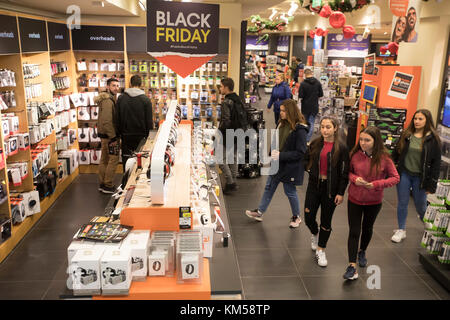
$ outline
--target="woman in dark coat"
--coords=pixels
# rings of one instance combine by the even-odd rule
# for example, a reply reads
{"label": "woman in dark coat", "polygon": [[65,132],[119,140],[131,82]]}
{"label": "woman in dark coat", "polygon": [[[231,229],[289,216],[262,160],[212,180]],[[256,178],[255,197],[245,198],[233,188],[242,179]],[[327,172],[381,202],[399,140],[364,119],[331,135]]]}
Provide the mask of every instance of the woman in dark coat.
{"label": "woman in dark coat", "polygon": [[279,150],[271,150],[271,156],[273,161],[277,161],[279,165],[278,170],[275,174],[269,176],[265,187],[265,191],[261,200],[258,208],[253,210],[246,210],[247,216],[258,221],[262,221],[262,216],[266,211],[280,182],[283,183],[284,191],[289,200],[292,212],[292,216],[290,224],[290,228],[297,228],[301,222],[299,201],[296,188],[297,185],[302,185],[303,181],[304,171],[303,159],[306,152],[306,136],[308,128],[305,118],[301,113],[295,100],[289,99],[282,102],[280,109],[280,121],[277,128],[279,137]]}
{"label": "woman in dark coat", "polygon": [[267,111],[269,111],[273,105],[273,109],[275,118],[275,123],[277,127],[280,116],[280,106],[283,101],[287,99],[292,99],[292,92],[288,85],[285,81],[285,75],[281,73],[276,76],[275,82],[276,84],[272,89],[271,97],[267,106]]}

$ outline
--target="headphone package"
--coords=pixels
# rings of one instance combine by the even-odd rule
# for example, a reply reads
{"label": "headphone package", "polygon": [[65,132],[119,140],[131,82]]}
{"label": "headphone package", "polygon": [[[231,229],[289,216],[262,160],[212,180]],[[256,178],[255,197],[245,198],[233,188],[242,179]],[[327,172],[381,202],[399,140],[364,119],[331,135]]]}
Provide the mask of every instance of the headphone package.
{"label": "headphone package", "polygon": [[79,153],[79,158],[78,158],[80,166],[81,165],[89,165],[90,163],[90,150],[80,150]]}
{"label": "headphone package", "polygon": [[98,120],[99,107],[92,107],[90,108],[91,118],[93,120]]}
{"label": "headphone package", "polygon": [[13,222],[13,224],[17,224],[22,222],[25,220],[26,216],[25,209],[25,205],[22,197],[16,197],[10,196],[11,214]]}
{"label": "headphone package", "polygon": [[22,134],[18,134],[17,136],[19,148],[20,151],[26,150],[30,148],[30,140],[29,133],[20,133]]}
{"label": "headphone package", "polygon": [[8,174],[8,178],[11,185],[12,186],[17,187],[21,185],[22,185],[22,181],[20,168],[16,167],[11,167],[7,169]]}
{"label": "headphone package", "polygon": [[101,154],[101,150],[90,150],[90,163],[93,164],[100,164]]}
{"label": "headphone package", "polygon": [[62,181],[67,175],[67,166],[65,162],[59,159],[58,160],[58,181]]}
{"label": "headphone package", "polygon": [[7,141],[8,145],[8,155],[11,156],[17,154],[19,150],[18,142],[18,138],[15,136],[10,136]]}
{"label": "headphone package", "polygon": [[97,127],[89,128],[89,132],[90,140],[91,143],[101,142],[101,139],[98,135],[98,131]]}
{"label": "headphone package", "polygon": [[69,115],[70,123],[73,123],[77,121],[77,114],[76,109],[70,109],[69,111]]}
{"label": "headphone package", "polygon": [[147,267],[149,251],[150,231],[146,230],[140,230],[138,231],[131,231],[122,243],[121,248],[126,248],[130,250],[132,263],[131,267],[132,273],[132,281],[145,281],[147,275],[148,265]]}
{"label": "headphone package", "polygon": [[76,169],[79,165],[78,158],[78,151],[75,149],[71,149],[69,150],[63,151],[59,153],[59,157],[61,160],[64,159],[68,159],[66,163],[68,175],[72,174]]}
{"label": "headphone package", "polygon": [[102,294],[105,295],[128,295],[131,284],[131,259],[130,248],[106,248],[101,259],[101,274],[102,282],[101,280]]}
{"label": "headphone package", "polygon": [[81,142],[88,143],[90,140],[90,133],[89,135],[90,130],[89,129],[91,128],[87,128],[83,127],[84,128],[78,128],[78,141]]}
{"label": "headphone package", "polygon": [[88,108],[84,107],[80,107],[82,108],[78,108],[78,120],[82,120],[86,121],[90,120],[90,113],[88,112]]}
{"label": "headphone package", "polygon": [[63,133],[60,133],[56,135],[56,147],[57,151],[67,150],[69,147],[69,141],[68,136]]}
{"label": "headphone package", "polygon": [[76,129],[68,129],[67,134],[69,145],[73,145],[75,142],[77,138]]}
{"label": "headphone package", "polygon": [[[28,163],[26,162],[20,162],[16,163],[12,163],[8,165],[9,167],[9,169],[13,169],[18,170],[19,174],[19,176],[21,180],[18,184],[18,185],[22,184],[22,181],[26,179],[28,176]],[[13,179],[17,179],[17,177],[14,177],[13,174],[16,175],[15,171],[12,175]],[[17,181],[13,182],[16,183]]]}
{"label": "headphone package", "polygon": [[30,129],[29,130],[30,140],[31,144],[37,144],[40,140],[41,142],[41,135],[39,126],[32,126],[28,128]]}
{"label": "headphone package", "polygon": [[104,251],[104,248],[96,248],[95,245],[89,249],[78,250],[71,259],[70,270],[73,286],[73,292],[75,296],[82,295],[100,295],[101,291],[100,266],[100,261]]}
{"label": "headphone package", "polygon": [[40,213],[41,209],[40,208],[40,202],[39,195],[38,191],[32,191],[24,193],[20,195],[23,199],[24,206],[25,212],[26,217],[39,213]]}
{"label": "headphone package", "polygon": [[0,217],[0,244],[7,240],[7,239],[11,237],[11,219],[9,219],[5,217]]}
{"label": "headphone package", "polygon": [[13,113],[2,114],[3,119],[6,119],[8,122],[9,131],[9,135],[13,135],[19,132],[19,117],[17,116]]}
{"label": "headphone package", "polygon": [[53,117],[53,119],[55,130],[56,132],[60,132],[62,128],[61,124],[61,120],[62,116],[60,115],[56,115],[54,119]]}
{"label": "headphone package", "polygon": [[4,140],[7,136],[9,136],[10,129],[9,128],[9,123],[8,119],[2,118],[1,123],[2,121],[2,132]]}

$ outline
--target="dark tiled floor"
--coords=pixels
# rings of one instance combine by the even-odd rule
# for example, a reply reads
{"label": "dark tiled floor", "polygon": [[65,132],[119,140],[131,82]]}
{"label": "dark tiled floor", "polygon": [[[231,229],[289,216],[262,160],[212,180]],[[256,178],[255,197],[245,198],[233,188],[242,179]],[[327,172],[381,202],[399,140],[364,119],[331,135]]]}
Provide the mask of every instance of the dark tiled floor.
{"label": "dark tiled floor", "polygon": [[[382,209],[375,225],[373,237],[367,252],[369,267],[359,269],[359,279],[349,283],[341,279],[348,262],[347,249],[348,225],[347,220],[347,200],[336,209],[333,220],[333,230],[327,248],[328,268],[317,267],[310,245],[310,233],[304,223],[296,230],[289,229],[290,208],[281,186],[277,191],[262,224],[249,219],[244,214],[245,208],[256,208],[264,189],[266,177],[254,179],[239,179],[240,190],[237,194],[226,197],[227,212],[231,223],[231,232],[235,245],[245,299],[340,299],[450,299],[450,294],[426,272],[419,262],[417,254],[422,233],[422,226],[416,215],[412,200],[409,205],[408,230],[406,241],[395,245],[389,240],[396,225],[396,188],[386,190]],[[67,258],[66,249],[78,227],[90,219],[95,214],[102,215],[109,198],[97,192],[97,179],[95,175],[80,175],[6,260],[0,266],[0,299],[57,299],[65,292],[67,277]],[[378,266],[381,274],[380,289],[369,289],[375,275],[369,265]],[[302,212],[306,186],[300,186],[298,190]],[[264,113],[269,130],[274,127],[272,113]],[[260,105],[267,102],[266,96]]]}

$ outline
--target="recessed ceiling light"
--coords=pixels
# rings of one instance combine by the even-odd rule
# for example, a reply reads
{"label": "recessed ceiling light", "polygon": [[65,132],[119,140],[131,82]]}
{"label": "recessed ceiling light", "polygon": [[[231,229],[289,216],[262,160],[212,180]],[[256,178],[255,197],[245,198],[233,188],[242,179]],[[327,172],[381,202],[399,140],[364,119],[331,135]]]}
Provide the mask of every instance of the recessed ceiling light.
{"label": "recessed ceiling light", "polygon": [[384,32],[384,35],[387,35],[388,33],[389,32]]}

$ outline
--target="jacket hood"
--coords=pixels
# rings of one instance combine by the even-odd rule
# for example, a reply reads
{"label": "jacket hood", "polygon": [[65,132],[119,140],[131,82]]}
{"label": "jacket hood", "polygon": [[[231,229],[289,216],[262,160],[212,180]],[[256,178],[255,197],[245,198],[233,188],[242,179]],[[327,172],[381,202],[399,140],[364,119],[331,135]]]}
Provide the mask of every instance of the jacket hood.
{"label": "jacket hood", "polygon": [[312,85],[317,83],[321,83],[315,78],[313,77],[309,77],[304,80],[304,81]]}
{"label": "jacket hood", "polygon": [[95,96],[94,102],[97,104],[104,100],[109,99],[114,99],[112,95],[108,92],[101,92],[96,98]]}
{"label": "jacket hood", "polygon": [[227,99],[230,99],[234,101],[232,102],[241,102],[241,100],[238,95],[234,92],[232,93],[231,93],[227,95],[226,96]]}
{"label": "jacket hood", "polygon": [[130,97],[134,97],[142,95],[145,95],[145,92],[142,90],[138,88],[129,88],[125,90],[125,94],[126,92]]}
{"label": "jacket hood", "polygon": [[297,123],[295,128],[295,132],[297,130],[304,130],[308,132],[308,126],[307,124],[303,124]]}

